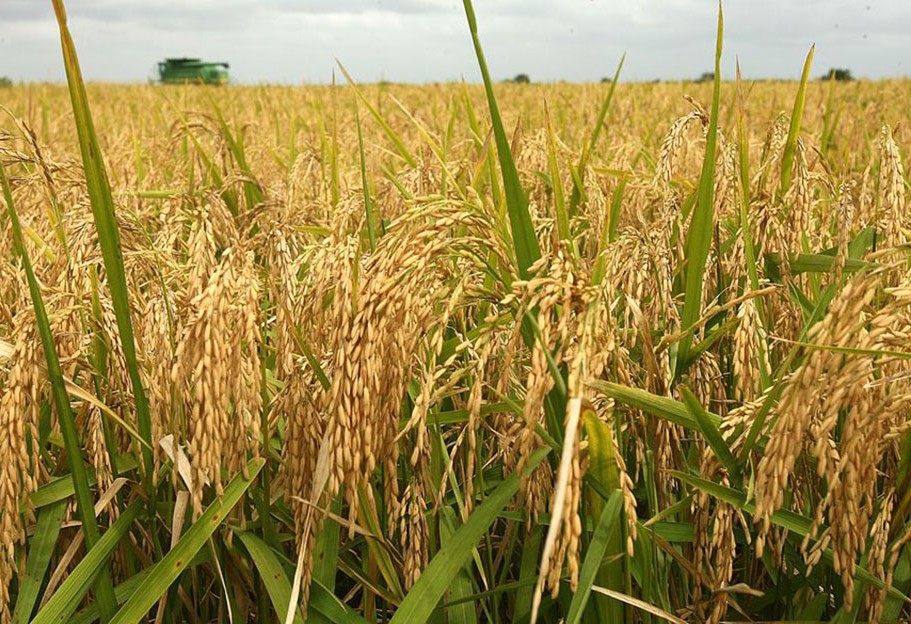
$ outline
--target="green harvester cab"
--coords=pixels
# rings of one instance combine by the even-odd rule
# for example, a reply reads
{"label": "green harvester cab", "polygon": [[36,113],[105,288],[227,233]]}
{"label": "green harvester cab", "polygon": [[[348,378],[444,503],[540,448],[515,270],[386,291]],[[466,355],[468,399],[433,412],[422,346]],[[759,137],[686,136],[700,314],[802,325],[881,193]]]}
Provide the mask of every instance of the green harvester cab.
{"label": "green harvester cab", "polygon": [[228,72],[229,64],[225,62],[205,62],[197,58],[168,58],[158,64],[159,79],[162,84],[179,84],[190,83],[222,85],[228,83]]}

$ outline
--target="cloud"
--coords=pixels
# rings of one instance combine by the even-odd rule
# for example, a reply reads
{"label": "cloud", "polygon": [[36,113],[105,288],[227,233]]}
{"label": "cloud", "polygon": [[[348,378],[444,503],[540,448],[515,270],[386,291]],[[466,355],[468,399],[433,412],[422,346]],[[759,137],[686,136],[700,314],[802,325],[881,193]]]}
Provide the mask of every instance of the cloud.
{"label": "cloud", "polygon": [[[232,76],[241,81],[326,82],[338,57],[361,80],[426,81],[479,78],[460,0],[127,0],[67,0],[69,19],[87,78],[105,80],[143,80],[158,58],[175,55],[196,55],[232,62]],[[682,78],[696,76],[710,68],[714,49],[715,3],[701,0],[476,0],[475,7],[488,61],[497,79],[528,72],[534,80],[597,80],[612,73],[620,54],[627,52],[625,79]],[[738,56],[748,77],[795,77],[812,42],[817,42],[816,73],[823,73],[830,65],[850,67],[855,74],[873,77],[906,73],[902,60],[911,43],[911,4],[903,0],[729,0],[725,7],[725,68],[729,75]],[[50,3],[33,0],[0,0],[0,73],[19,79],[63,79],[56,30]]]}

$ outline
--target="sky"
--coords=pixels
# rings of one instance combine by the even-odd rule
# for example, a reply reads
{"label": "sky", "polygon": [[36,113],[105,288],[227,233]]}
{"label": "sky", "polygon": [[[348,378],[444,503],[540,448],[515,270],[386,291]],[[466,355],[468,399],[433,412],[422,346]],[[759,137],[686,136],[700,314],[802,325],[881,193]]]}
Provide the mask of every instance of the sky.
{"label": "sky", "polygon": [[[232,80],[243,83],[327,83],[339,60],[359,82],[389,81],[398,82],[478,81],[480,77],[461,0],[66,0],[70,26],[86,80],[141,82],[153,77],[157,61],[169,56],[195,56],[230,63]],[[525,72],[534,81],[596,81],[612,75],[622,53],[628,54],[622,79],[633,81],[689,79],[712,69],[717,3],[713,0],[474,0],[480,35],[493,78],[502,80]],[[831,67],[848,67],[856,77],[872,78],[911,75],[911,2],[907,0],[727,0],[724,5],[725,23],[723,75],[732,78],[737,58],[746,78],[798,78],[809,46],[816,44],[814,75],[821,75]],[[50,0],[0,0],[0,75],[19,81],[64,81],[64,75],[57,28]]]}

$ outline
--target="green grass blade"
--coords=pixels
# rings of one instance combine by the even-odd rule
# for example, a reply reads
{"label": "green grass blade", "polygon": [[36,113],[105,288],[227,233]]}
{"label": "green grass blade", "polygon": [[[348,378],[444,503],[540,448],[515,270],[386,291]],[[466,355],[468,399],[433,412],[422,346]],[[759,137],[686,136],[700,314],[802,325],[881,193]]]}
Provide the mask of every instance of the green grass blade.
{"label": "green grass blade", "polygon": [[[906,543],[902,548],[893,575],[893,586],[900,591],[907,592],[911,585],[911,549]],[[893,622],[898,621],[900,615],[905,606],[903,601],[896,596],[888,595],[883,610],[883,622]]]}
{"label": "green grass blade", "polygon": [[528,268],[542,256],[536,236],[528,207],[528,200],[522,188],[508,138],[503,125],[491,79],[478,34],[477,22],[471,0],[463,0],[464,6],[475,51],[482,75],[489,107],[503,182],[512,235],[520,277],[526,280],[529,276]]}
{"label": "green grass blade", "polygon": [[346,80],[352,88],[359,99],[365,106],[380,126],[389,139],[393,142],[399,154],[406,163],[413,168],[417,168],[418,164],[416,159],[401,137],[397,134],[388,122],[370,101],[366,97],[363,93],[360,88],[342,64],[338,61],[338,65]]}
{"label": "green grass blade", "polygon": [[[34,310],[36,323],[44,351],[54,404],[63,436],[77,503],[77,510],[82,524],[87,550],[91,550],[99,540],[99,532],[94,512],[94,506],[76,424],[71,409],[64,379],[43,298],[26,249],[18,216],[13,203],[12,193],[5,169],[0,163],[0,185],[12,228],[14,245],[19,256],[25,273]],[[102,610],[102,621],[107,621],[116,607],[110,571],[106,568],[99,574],[96,589],[96,597]],[[39,449],[32,447],[31,452],[37,454]]]}
{"label": "green grass blade", "polygon": [[557,159],[556,138],[548,107],[545,101],[545,114],[547,134],[547,157],[548,169],[554,201],[558,239],[567,243],[571,242],[570,219],[565,199],[565,193]]}
{"label": "green grass blade", "polygon": [[[793,255],[789,258],[790,262],[790,268],[793,274],[812,273],[831,273],[837,265],[836,259],[832,255],[821,254],[803,253]],[[782,280],[780,271],[781,259],[779,252],[765,255],[765,264],[766,272],[769,278],[778,281]],[[845,274],[851,274],[876,265],[874,263],[852,258],[846,259],[843,269]]]}
{"label": "green grass blade", "polygon": [[251,210],[264,199],[264,193],[252,170],[247,162],[243,144],[243,136],[239,132],[236,138],[225,120],[217,101],[209,95],[209,100],[213,109],[223,138],[238,167],[245,176],[243,182],[247,209]]}
{"label": "green grass blade", "polygon": [[[602,519],[605,506],[622,487],[613,431],[610,424],[600,419],[593,409],[586,408],[582,419],[588,444],[589,464],[588,475],[606,488],[608,495],[605,497],[593,488],[586,488],[586,495],[590,517]],[[592,582],[616,590],[625,590],[629,571],[623,560],[601,563]],[[594,606],[602,623],[616,621],[624,617],[624,610],[622,605],[601,595],[596,595],[594,601]],[[625,552],[625,537],[622,530],[610,533],[605,547],[612,553]]]}
{"label": "green grass blade", "polygon": [[519,573],[519,585],[514,595],[514,604],[513,613],[515,622],[527,622],[530,618],[531,607],[538,576],[538,565],[541,547],[544,537],[544,532],[538,527],[533,527],[531,533],[523,539]]}
{"label": "green grass blade", "polygon": [[[314,551],[315,560],[313,567],[312,578],[324,585],[327,589],[334,590],[336,575],[338,567],[338,558],[340,527],[339,523],[331,519],[324,522],[317,536]],[[342,501],[341,496],[337,496],[331,503],[331,512],[337,515],[342,514]]]}
{"label": "green grass blade", "polygon": [[584,196],[584,180],[588,162],[594,150],[610,109],[613,98],[625,60],[625,52],[621,57],[607,93],[603,101],[589,141],[584,147],[576,167],[579,185],[575,186],[571,198],[569,212],[573,215]]}
{"label": "green grass blade", "polygon": [[[251,533],[241,532],[236,535],[244,545],[254,562],[264,582],[272,604],[278,615],[278,621],[285,621],[291,594],[291,584],[279,557],[275,553],[263,540]],[[314,583],[311,589],[310,609],[319,613],[332,622],[338,623],[363,624],[365,620],[341,602],[327,589],[319,583]],[[293,621],[297,624],[305,621],[301,614],[297,612]]]}
{"label": "green grass blade", "polygon": [[[701,316],[704,274],[708,255],[712,244],[714,220],[714,181],[718,127],[721,75],[721,58],[723,39],[723,12],[719,2],[715,59],[715,73],[711,113],[706,140],[706,148],[697,193],[697,201],[693,211],[686,240],[685,296],[683,312],[681,318],[681,326],[685,328],[692,327]],[[692,332],[687,332],[679,344],[674,375],[678,378],[687,364],[692,337]]]}
{"label": "green grass blade", "polygon": [[806,98],[806,89],[810,74],[815,48],[815,43],[808,52],[804,65],[800,83],[794,104],[790,121],[789,131],[782,156],[779,194],[781,198],[785,196],[790,187],[793,174],[795,158]]}
{"label": "green grass blade", "polygon": [[[477,618],[475,605],[464,600],[473,594],[471,567],[469,563],[461,568],[453,579],[446,597],[447,602],[454,601],[458,604],[446,606],[446,616],[448,624],[476,624]],[[441,543],[445,543],[452,537],[457,521],[456,512],[450,507],[446,506],[441,509],[440,516],[440,531]]]}
{"label": "green grass blade", "polygon": [[[255,564],[264,585],[280,622],[284,622],[288,614],[288,604],[291,598],[291,583],[281,563],[269,545],[251,533],[238,533],[237,536],[243,544]],[[304,618],[299,612],[294,615],[294,624],[303,624]]]}
{"label": "green grass blade", "polygon": [[[738,123],[738,150],[740,174],[740,220],[741,236],[744,247],[744,256],[750,289],[758,290],[760,286],[756,259],[757,255],[752,234],[752,224],[750,220],[750,208],[751,196],[750,179],[749,136],[746,129],[745,116],[746,106],[743,91],[739,59],[736,68],[736,84]],[[759,341],[759,350],[760,356],[757,360],[760,376],[762,390],[770,385],[770,374],[767,364],[768,343],[764,339]],[[760,319],[765,319],[763,301],[757,301]]]}
{"label": "green grass blade", "polygon": [[135,345],[120,237],[111,190],[88,102],[74,43],[69,32],[63,0],[52,0],[59,28],[69,90],[93,215],[106,271],[122,347],[133,391],[139,432],[146,445],[142,448],[143,462],[143,475],[147,491],[151,494],[151,489],[153,467],[151,421],[147,397],[141,380]]}
{"label": "green grass blade", "polygon": [[85,596],[99,571],[108,569],[106,563],[116,546],[127,534],[131,525],[141,509],[141,502],[137,500],[124,509],[120,516],[68,576],[35,617],[31,624],[47,624],[68,622],[76,609]]}
{"label": "green grass blade", "polygon": [[360,120],[359,109],[355,108],[355,114],[360,162],[360,169],[362,184],[362,191],[367,223],[368,236],[371,252],[375,251],[377,236],[377,229],[376,219],[370,194],[366,168],[366,163],[362,129]]}
{"label": "green grass blade", "polygon": [[[686,406],[678,401],[665,397],[656,395],[637,388],[632,388],[611,382],[597,381],[592,381],[589,385],[596,390],[615,400],[696,432],[701,432],[702,430],[697,421]],[[717,428],[721,422],[721,417],[708,411],[706,414],[710,423]]]}
{"label": "green grass blade", "polygon": [[581,621],[596,576],[601,567],[612,533],[619,531],[619,523],[622,499],[622,492],[615,490],[611,495],[600,516],[599,521],[587,550],[580,572],[578,589],[574,593],[565,620],[566,624],[576,624]]}
{"label": "green grass blade", "polygon": [[388,589],[392,596],[398,598],[404,594],[396,569],[395,564],[385,543],[384,535],[386,534],[381,522],[375,501],[375,497],[368,497],[363,489],[359,494],[360,505],[358,512],[358,521],[366,528],[370,535],[366,537],[366,543],[369,551],[374,558],[378,568],[387,585]]}
{"label": "green grass blade", "polygon": [[[125,602],[142,582],[151,570],[150,568],[145,568],[120,584],[115,587],[115,593],[118,604]],[[69,620],[68,624],[91,624],[98,619],[98,612],[97,605],[92,604],[82,611],[76,614]]]}
{"label": "green grass blade", "polygon": [[739,483],[741,479],[740,468],[727,443],[722,436],[719,430],[709,417],[708,413],[697,398],[687,386],[681,386],[685,403],[697,422],[709,446],[727,470],[730,477],[734,483]]}
{"label": "green grass blade", "polygon": [[[392,619],[390,624],[425,622],[431,615],[440,599],[455,579],[460,569],[471,559],[473,551],[478,542],[508,502],[513,498],[519,487],[519,475],[514,473],[499,484],[474,511],[463,525],[454,532],[449,540],[445,542],[407,594]],[[547,456],[551,449],[545,448],[533,455],[526,469],[527,475]]]}
{"label": "green grass blade", "polygon": [[138,623],[146,616],[148,612],[184,570],[195,555],[207,542],[216,529],[225,519],[244,493],[254,481],[264,463],[262,459],[250,461],[247,467],[247,476],[240,474],[235,477],[225,489],[223,496],[213,502],[185,533],[174,547],[156,564],[147,578],[136,590],[128,601],[117,613],[111,622],[115,624]]}
{"label": "green grass blade", "polygon": [[[37,509],[66,499],[74,494],[74,487],[71,475],[65,475],[54,478],[38,488],[30,497],[32,505]],[[115,470],[120,474],[131,471],[137,468],[137,463],[134,455],[119,455],[114,465]],[[95,475],[89,472],[88,479],[90,485],[95,485],[96,481]]]}
{"label": "green grass blade", "polygon": [[36,530],[29,542],[28,558],[26,572],[19,577],[19,591],[13,616],[13,621],[24,624],[30,621],[58,538],[68,505],[67,501],[60,501],[42,509],[39,515]]}

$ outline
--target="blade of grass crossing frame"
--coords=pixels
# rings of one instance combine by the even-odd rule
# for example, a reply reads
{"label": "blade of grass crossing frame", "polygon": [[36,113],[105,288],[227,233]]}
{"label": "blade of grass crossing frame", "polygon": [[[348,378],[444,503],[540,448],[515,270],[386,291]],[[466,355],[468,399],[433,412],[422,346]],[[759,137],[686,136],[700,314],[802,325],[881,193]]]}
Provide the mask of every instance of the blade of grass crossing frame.
{"label": "blade of grass crossing frame", "polygon": [[[427,621],[440,599],[452,583],[458,572],[471,558],[476,545],[503,508],[519,490],[519,474],[513,473],[501,482],[474,511],[465,523],[460,526],[442,546],[402,601],[390,624],[396,624]],[[551,449],[546,448],[538,451],[532,456],[524,474],[530,474],[545,458]]]}
{"label": "blade of grass crossing frame", "polygon": [[563,184],[557,161],[556,138],[546,100],[544,105],[548,142],[548,151],[547,155],[548,171],[550,178],[554,201],[558,239],[567,243],[571,243],[570,221],[567,209]]}
{"label": "blade of grass crossing frame", "polygon": [[[466,564],[455,574],[450,586],[450,590],[447,594],[447,601],[460,601],[472,595],[472,576],[470,564]],[[459,604],[447,606],[446,611],[446,619],[449,624],[476,624],[477,620],[475,605],[470,602],[460,602]],[[445,506],[440,509],[440,529],[441,543],[446,543],[451,537],[457,522],[456,514],[452,507]]]}
{"label": "blade of grass crossing frame", "polygon": [[142,384],[136,352],[120,238],[110,186],[91,115],[75,47],[67,26],[67,20],[63,0],[52,0],[59,28],[68,84],[92,210],[103,258],[123,352],[132,386],[140,435],[146,443],[142,449],[144,482],[151,499],[151,486],[154,467],[151,449],[151,422],[147,398]]}
{"label": "blade of grass crossing frame", "polygon": [[[493,85],[478,35],[477,22],[471,0],[463,0],[467,20],[485,88],[501,173],[518,272],[521,279],[528,279],[530,275],[529,269],[541,256],[541,252],[529,211],[528,199],[521,185],[517,169],[499,111]],[[559,369],[553,369],[555,387],[547,395],[546,410],[548,421],[548,432],[562,439],[562,429],[559,425],[559,420],[565,412],[565,380]],[[532,315],[526,314],[522,320],[522,336],[527,345],[532,345],[536,339]],[[495,177],[491,172],[492,185]]]}
{"label": "blade of grass crossing frame", "polygon": [[[685,405],[671,398],[660,396],[638,388],[633,388],[612,382],[598,381],[593,381],[588,384],[596,390],[617,401],[646,412],[692,431],[701,432],[699,424]],[[707,417],[714,427],[720,426],[721,418],[713,413],[707,411]]]}
{"label": "blade of grass crossing frame", "polygon": [[[290,581],[276,553],[260,538],[250,533],[241,532],[236,535],[243,543],[265,583],[269,597],[278,615],[278,621],[285,621],[291,592]],[[363,624],[365,620],[344,604],[321,584],[314,583],[311,589],[309,620],[318,614],[326,618],[326,621],[342,624]],[[299,612],[293,618],[294,624],[302,624],[305,620]]]}
{"label": "blade of grass crossing frame", "polygon": [[[585,173],[589,158],[594,150],[608,114],[621,71],[625,61],[625,52],[621,57],[609,89],[600,109],[596,123],[592,131],[589,143],[584,147],[577,166],[578,178],[579,185],[584,185]],[[569,212],[573,215],[584,195],[584,187],[575,186],[571,198]]]}
{"label": "blade of grass crossing frame", "polygon": [[790,187],[793,174],[794,163],[805,104],[807,83],[808,83],[815,50],[815,43],[810,49],[806,58],[790,121],[790,126],[781,161],[781,182],[779,190],[779,196],[783,199]]}
{"label": "blade of grass crossing frame", "polygon": [[[715,70],[712,105],[708,132],[706,138],[706,150],[697,192],[697,201],[693,211],[686,240],[685,298],[681,322],[681,327],[692,327],[701,316],[704,274],[708,255],[712,244],[714,217],[714,176],[718,127],[721,74],[721,57],[723,41],[723,12],[719,1],[715,58]],[[675,377],[679,376],[686,365],[692,340],[692,333],[688,331],[679,344],[675,368]]]}
{"label": "blade of grass crossing frame", "polygon": [[464,6],[475,51],[482,75],[489,107],[504,188],[510,224],[520,277],[526,280],[529,276],[528,268],[542,256],[536,236],[528,207],[528,200],[522,188],[507,136],[502,121],[492,83],[478,34],[477,22],[471,0],[463,0]]}
{"label": "blade of grass crossing frame", "polygon": [[[596,576],[601,568],[612,534],[618,534],[622,497],[622,492],[616,489],[611,495],[603,509],[597,526],[590,542],[580,571],[578,589],[574,592],[565,621],[566,624],[576,624],[581,622]],[[622,618],[622,609],[618,610]]]}
{"label": "blade of grass crossing frame", "polygon": [[[338,523],[328,518],[319,529],[314,546],[314,559],[311,579],[311,594],[319,583],[331,592],[334,592],[338,565],[338,558],[340,527]],[[332,620],[325,618],[330,614],[325,614],[310,612],[308,618],[318,624],[322,622],[331,622]],[[342,497],[337,495],[331,504],[331,511],[335,514],[342,514]],[[278,620],[284,622],[284,616]],[[286,599],[285,605],[289,604]]]}
{"label": "blade of grass crossing frame", "polygon": [[339,67],[343,75],[350,86],[354,89],[355,93],[381,127],[388,138],[392,141],[403,160],[411,167],[416,168],[418,165],[417,161],[402,139],[393,129],[377,109],[370,102],[363,93],[360,88],[342,64],[337,61]]}
{"label": "blade of grass crossing frame", "polygon": [[[12,227],[14,244],[25,271],[35,315],[36,323],[44,351],[53,399],[66,449],[76,498],[78,515],[82,521],[86,547],[89,551],[99,542],[99,533],[93,508],[93,502],[75,420],[71,410],[66,386],[55,345],[42,295],[26,249],[18,216],[14,207],[11,188],[4,167],[0,163],[0,185]],[[109,619],[116,607],[110,570],[104,568],[98,578],[96,589],[96,598],[101,609],[103,623]],[[33,448],[31,452],[38,456],[38,450]]]}
{"label": "blade of grass crossing frame", "polygon": [[264,193],[252,170],[247,162],[243,142],[243,134],[238,133],[236,138],[225,120],[216,100],[207,94],[224,140],[238,167],[245,177],[243,182],[247,209],[251,210],[264,199]]}
{"label": "blade of grass crossing frame", "polygon": [[530,615],[531,607],[537,576],[537,567],[541,545],[544,538],[543,531],[540,527],[533,527],[529,535],[523,540],[519,571],[519,586],[515,592],[513,606],[514,622],[528,622]]}
{"label": "blade of grass crossing frame", "polygon": [[30,621],[35,606],[63,523],[68,505],[68,501],[59,501],[42,509],[39,515],[35,532],[29,542],[28,558],[26,572],[19,577],[19,591],[13,616],[13,621],[24,624]]}
{"label": "blade of grass crossing frame", "polygon": [[[31,624],[52,624],[68,622],[88,591],[92,581],[100,571],[108,570],[106,564],[115,547],[128,533],[130,527],[141,509],[141,503],[138,499],[127,507],[91,550],[84,557],[45,604]],[[114,600],[113,589],[111,598]]]}
{"label": "blade of grass crossing frame", "polygon": [[[589,464],[588,474],[610,492],[607,502],[594,488],[586,488],[586,496],[590,517],[604,519],[605,505],[609,506],[615,495],[619,493],[622,486],[614,439],[614,433],[610,423],[600,419],[590,405],[586,405],[583,422],[589,448]],[[616,590],[626,590],[629,571],[623,559],[603,563],[603,552],[598,558],[593,578],[587,582],[584,576],[580,576],[580,591],[586,591],[586,582],[589,586],[595,583]],[[593,606],[602,624],[623,620],[624,615],[624,607],[618,603],[599,595],[594,597]],[[617,531],[611,531],[605,538],[604,548],[612,554],[625,553],[624,533],[622,527]],[[599,537],[596,533],[588,549],[599,547],[595,544]],[[582,609],[588,597],[576,609]],[[573,620],[569,614],[567,622]],[[583,614],[579,610],[579,618]]]}
{"label": "blade of grass crossing frame", "polygon": [[355,116],[358,139],[359,154],[360,160],[360,170],[363,190],[362,191],[367,223],[368,237],[371,251],[375,251],[377,236],[377,228],[376,221],[370,194],[368,180],[366,170],[366,163],[364,145],[359,111],[359,107],[355,107]]}
{"label": "blade of grass crossing frame", "polygon": [[114,624],[139,623],[152,607],[180,575],[195,555],[206,543],[256,478],[264,463],[262,459],[250,461],[247,467],[247,477],[242,473],[236,476],[225,489],[223,496],[215,500],[184,534],[175,546],[154,567],[148,576],[110,622]]}
{"label": "blade of grass crossing frame", "polygon": [[719,430],[712,422],[699,400],[687,386],[681,386],[684,401],[691,413],[695,418],[709,446],[727,470],[730,477],[736,485],[741,479],[740,469],[727,443],[722,436]]}

